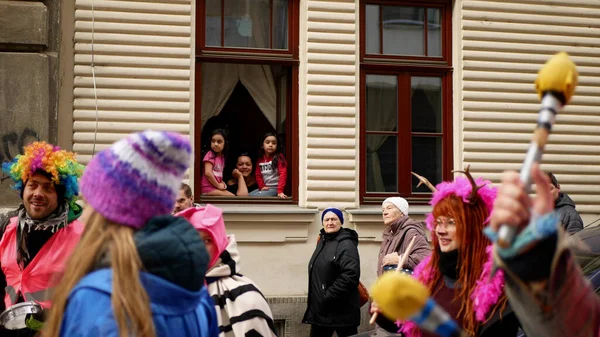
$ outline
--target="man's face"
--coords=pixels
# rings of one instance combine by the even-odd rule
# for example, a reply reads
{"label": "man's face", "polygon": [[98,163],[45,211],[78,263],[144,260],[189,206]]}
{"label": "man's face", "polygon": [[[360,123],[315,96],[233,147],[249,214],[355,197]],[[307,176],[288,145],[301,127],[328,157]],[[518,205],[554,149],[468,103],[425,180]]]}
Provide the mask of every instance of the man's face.
{"label": "man's face", "polygon": [[58,195],[54,185],[50,179],[41,174],[35,173],[28,181],[24,188],[23,195],[23,203],[27,213],[32,219],[37,220],[46,218],[56,210],[58,206]]}
{"label": "man's face", "polygon": [[555,187],[551,182],[550,184],[550,190],[552,197],[553,195],[553,200],[556,201],[558,199],[560,190],[560,185],[557,187]]}
{"label": "man's face", "polygon": [[187,197],[184,190],[180,188],[178,196],[176,200],[173,212],[174,214],[180,212],[193,206],[193,195],[189,197]]}

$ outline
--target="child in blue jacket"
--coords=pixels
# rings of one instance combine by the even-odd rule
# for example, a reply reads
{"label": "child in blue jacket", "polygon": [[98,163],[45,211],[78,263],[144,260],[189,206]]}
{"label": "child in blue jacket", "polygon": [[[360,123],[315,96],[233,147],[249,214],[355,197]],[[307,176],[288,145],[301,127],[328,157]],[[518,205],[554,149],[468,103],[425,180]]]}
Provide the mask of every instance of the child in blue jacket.
{"label": "child in blue jacket", "polygon": [[131,135],[96,155],[87,166],[81,181],[81,190],[87,204],[82,219],[86,226],[80,242],[71,257],[55,294],[52,308],[43,333],[44,337],[70,336],[113,337],[155,337],[159,336],[198,337],[217,337],[219,332],[215,311],[203,281],[208,263],[208,254],[200,237],[187,221],[170,215],[183,175],[190,161],[191,149],[189,142],[181,136],[173,133],[148,131]]}

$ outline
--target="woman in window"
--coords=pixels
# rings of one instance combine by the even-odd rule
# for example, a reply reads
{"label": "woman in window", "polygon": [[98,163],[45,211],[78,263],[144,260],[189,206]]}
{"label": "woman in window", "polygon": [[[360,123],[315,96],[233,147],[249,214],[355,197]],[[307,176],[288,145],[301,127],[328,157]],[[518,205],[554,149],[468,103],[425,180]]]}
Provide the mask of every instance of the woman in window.
{"label": "woman in window", "polygon": [[304,315],[303,323],[311,324],[310,337],[331,337],[335,331],[338,337],[344,337],[353,335],[357,333],[357,328],[360,323],[360,300],[358,288],[360,273],[360,262],[358,250],[358,234],[354,230],[342,227],[344,219],[342,211],[336,208],[326,208],[322,214],[322,223],[323,227],[320,232],[320,238],[309,264],[309,284],[307,309]]}
{"label": "woman in window", "polygon": [[236,168],[233,170],[232,177],[227,183],[227,190],[237,196],[247,196],[251,192],[259,188],[258,187],[254,173],[252,160],[249,155],[250,154],[244,152],[238,156],[236,164]]}

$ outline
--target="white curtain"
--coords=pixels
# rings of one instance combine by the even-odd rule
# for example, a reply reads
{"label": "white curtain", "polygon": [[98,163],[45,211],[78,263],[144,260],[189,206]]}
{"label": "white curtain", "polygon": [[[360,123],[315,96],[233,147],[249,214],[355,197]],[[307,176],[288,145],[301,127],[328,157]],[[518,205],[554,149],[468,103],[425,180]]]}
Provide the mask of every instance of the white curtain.
{"label": "white curtain", "polygon": [[[397,78],[394,76],[378,75],[367,75],[367,104],[366,115],[368,131],[394,131],[397,127]],[[386,191],[381,170],[381,164],[379,159],[378,150],[389,137],[384,135],[371,135],[367,134],[366,143],[368,152],[371,156],[371,168],[372,168],[375,191],[380,192]]]}
{"label": "white curtain", "polygon": [[264,65],[232,64],[226,63],[202,63],[202,127],[210,117],[218,115],[227,102],[239,80],[248,91],[271,125],[276,129],[276,88],[273,75],[270,66]]}
{"label": "white curtain", "polygon": [[[226,63],[202,63],[202,127],[210,117],[218,115],[227,102],[239,80],[248,91],[260,109],[272,126],[276,129],[276,88],[273,73],[270,66],[266,65],[236,64]],[[269,25],[270,16],[264,14],[269,12],[269,1],[263,1],[252,5],[250,0],[230,0],[225,2],[225,46],[232,47],[269,48]]]}

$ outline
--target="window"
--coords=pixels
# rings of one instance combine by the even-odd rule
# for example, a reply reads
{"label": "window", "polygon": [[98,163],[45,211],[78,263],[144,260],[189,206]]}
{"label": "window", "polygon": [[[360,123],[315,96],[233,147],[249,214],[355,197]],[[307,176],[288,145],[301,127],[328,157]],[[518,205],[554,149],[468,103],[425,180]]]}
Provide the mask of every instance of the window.
{"label": "window", "polygon": [[264,49],[287,50],[289,36],[288,21],[288,0],[206,0],[205,47],[223,47]]}
{"label": "window", "polygon": [[425,177],[435,184],[450,177],[452,164],[452,116],[451,20],[451,1],[415,2],[363,0],[361,14],[361,127],[361,199],[363,203],[379,203],[386,197],[399,195],[415,201],[427,201],[430,192],[424,185],[417,187],[419,180],[410,174],[414,172]]}
{"label": "window", "polygon": [[[196,48],[195,151],[195,174],[194,194],[203,202],[243,202],[247,201],[288,202],[297,201],[297,157],[298,45],[298,0],[203,0],[197,4],[197,34],[198,38]],[[203,173],[203,156],[209,150],[212,131],[221,128],[227,131],[229,144],[223,172],[223,181],[229,181],[239,155],[244,152],[250,154],[254,172],[265,133],[276,133],[279,140],[278,147],[287,161],[287,176],[285,194],[290,198],[283,200],[274,197],[202,196],[201,180]]]}
{"label": "window", "polygon": [[199,26],[197,35],[200,40],[196,48],[205,53],[216,52],[243,52],[264,53],[284,55],[288,54],[297,57],[298,35],[298,6],[299,0],[207,0],[199,2],[198,10]]}

